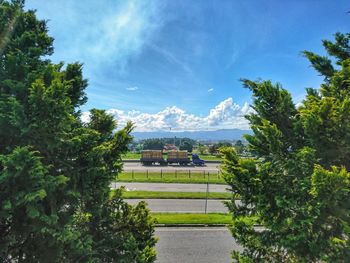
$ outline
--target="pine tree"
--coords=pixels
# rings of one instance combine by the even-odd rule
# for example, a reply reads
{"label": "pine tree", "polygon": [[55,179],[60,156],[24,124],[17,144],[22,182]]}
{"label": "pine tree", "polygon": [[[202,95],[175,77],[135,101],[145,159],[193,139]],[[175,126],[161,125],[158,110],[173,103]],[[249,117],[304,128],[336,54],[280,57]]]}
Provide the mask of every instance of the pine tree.
{"label": "pine tree", "polygon": [[233,251],[234,262],[348,262],[350,255],[350,98],[350,34],[336,33],[334,42],[323,40],[323,45],[331,58],[317,55],[307,51],[303,52],[311,64],[324,78],[324,82],[319,89],[307,89],[307,96],[300,107],[295,106],[289,93],[279,84],[274,84],[270,81],[257,81],[243,80],[243,85],[252,91],[254,113],[247,116],[254,134],[246,136],[250,148],[258,157],[254,159],[240,159],[232,149],[224,149],[225,160],[223,166],[224,176],[232,191],[240,196],[242,202],[230,201],[228,206],[233,215],[233,223],[231,230],[234,237],[244,248],[243,252]]}
{"label": "pine tree", "polygon": [[121,156],[127,149],[127,144],[132,140],[130,133],[134,126],[130,123],[115,133],[116,123],[105,111],[94,109],[90,112],[91,121],[86,124],[81,122],[79,109],[87,100],[84,90],[88,84],[82,73],[83,69],[82,64],[55,64],[48,58],[53,52],[53,38],[49,36],[46,22],[37,19],[34,11],[24,11],[24,0],[8,1],[0,0],[0,204],[0,262],[153,262],[155,258],[154,224],[144,203],[131,207],[122,200],[120,191],[111,192],[110,185],[122,168]]}

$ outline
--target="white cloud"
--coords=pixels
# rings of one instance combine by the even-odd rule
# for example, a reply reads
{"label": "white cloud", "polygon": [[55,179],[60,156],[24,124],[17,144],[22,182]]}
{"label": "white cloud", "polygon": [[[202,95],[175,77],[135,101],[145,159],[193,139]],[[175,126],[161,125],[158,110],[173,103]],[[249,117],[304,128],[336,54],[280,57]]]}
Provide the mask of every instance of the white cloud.
{"label": "white cloud", "polygon": [[129,87],[125,89],[129,91],[134,91],[138,90],[138,87],[136,86],[132,86],[134,87]]}
{"label": "white cloud", "polygon": [[81,118],[82,122],[86,123],[90,122],[90,112],[82,112]]}
{"label": "white cloud", "polygon": [[[165,109],[154,114],[145,113],[138,111],[130,111],[126,112],[118,109],[111,109],[107,110],[107,113],[112,114],[118,123],[120,127],[126,124],[126,122],[131,121],[135,123],[136,127],[136,131],[159,131],[163,130],[168,131],[171,129],[173,131],[182,131],[201,130],[229,128],[249,129],[248,121],[243,116],[253,111],[246,102],[242,107],[235,103],[234,103],[232,98],[228,98],[220,103],[212,109],[210,111],[207,116],[199,116],[185,112],[184,110],[175,106],[167,107]],[[88,113],[84,112],[81,119],[88,121]]]}
{"label": "white cloud", "polygon": [[209,114],[207,118],[208,120],[209,125],[213,126],[218,125],[231,120],[232,116],[237,117],[242,115],[240,111],[241,107],[237,104],[234,103],[232,98],[229,98],[219,103],[215,108],[211,109]]}
{"label": "white cloud", "polygon": [[207,90],[209,91],[207,92],[210,92],[215,91],[213,90],[215,89],[211,88]]}
{"label": "white cloud", "polygon": [[295,104],[296,109],[297,108],[299,108],[305,105],[304,104],[303,102],[299,102]]}

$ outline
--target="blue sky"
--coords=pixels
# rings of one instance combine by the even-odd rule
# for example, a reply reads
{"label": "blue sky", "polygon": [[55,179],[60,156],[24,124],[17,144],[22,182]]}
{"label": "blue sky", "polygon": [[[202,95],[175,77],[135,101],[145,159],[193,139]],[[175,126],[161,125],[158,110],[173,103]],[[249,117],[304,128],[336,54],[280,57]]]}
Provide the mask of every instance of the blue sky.
{"label": "blue sky", "polygon": [[138,130],[196,130],[226,128],[248,128],[247,123],[242,116],[249,111],[250,94],[239,82],[239,78],[268,79],[280,83],[291,92],[296,103],[302,100],[305,87],[318,87],[322,80],[301,55],[302,49],[324,54],[320,39],[331,39],[335,32],[350,32],[350,2],[343,0],[289,0],[285,1],[269,0],[214,0],[191,1],[185,0],[142,1],[90,0],[81,1],[65,0],[27,0],[26,7],[37,10],[38,18],[47,19],[50,35],[54,37],[55,53],[51,60],[70,62],[79,61],[84,63],[84,75],[89,81],[87,92],[89,101],[81,110],[86,111],[94,107],[106,109],[123,125],[127,120],[135,120]]}

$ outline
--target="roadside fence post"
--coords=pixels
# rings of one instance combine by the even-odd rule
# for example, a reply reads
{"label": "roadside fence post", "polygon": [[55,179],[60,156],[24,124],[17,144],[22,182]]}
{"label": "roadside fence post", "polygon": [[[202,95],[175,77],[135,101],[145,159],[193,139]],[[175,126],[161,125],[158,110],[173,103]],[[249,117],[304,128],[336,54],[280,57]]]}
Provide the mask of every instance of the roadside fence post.
{"label": "roadside fence post", "polygon": [[147,172],[146,171],[147,176],[147,180],[149,178],[148,169],[146,170]]}
{"label": "roadside fence post", "polygon": [[189,170],[189,178],[191,178],[191,170]]}
{"label": "roadside fence post", "polygon": [[205,180],[205,171],[203,171],[203,177]]}
{"label": "roadside fence post", "polygon": [[161,180],[163,177],[162,168],[161,171]]}
{"label": "roadside fence post", "polygon": [[132,170],[132,178],[134,181],[134,170]]}
{"label": "roadside fence post", "polygon": [[175,170],[175,177],[177,180],[177,170]]}

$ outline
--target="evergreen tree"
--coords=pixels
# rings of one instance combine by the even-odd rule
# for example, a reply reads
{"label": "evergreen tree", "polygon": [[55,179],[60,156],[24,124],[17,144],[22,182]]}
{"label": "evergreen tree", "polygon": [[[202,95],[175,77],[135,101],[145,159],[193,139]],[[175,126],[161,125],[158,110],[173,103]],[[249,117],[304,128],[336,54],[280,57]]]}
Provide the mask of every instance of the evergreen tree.
{"label": "evergreen tree", "polygon": [[241,140],[237,140],[235,144],[234,143],[234,147],[236,151],[238,154],[242,154],[244,152],[245,148],[245,146]]}
{"label": "evergreen tree", "polygon": [[[233,223],[231,230],[234,237],[244,248],[243,252],[233,251],[234,262],[349,262],[350,254],[350,97],[350,34],[336,33],[334,42],[323,40],[323,45],[331,58],[320,56],[308,51],[303,52],[314,68],[324,77],[324,82],[319,89],[307,89],[307,95],[300,108],[294,105],[290,94],[278,84],[274,84],[269,81],[257,81],[243,80],[243,84],[252,91],[254,113],[247,116],[254,134],[246,136],[250,149],[259,157],[255,159],[240,159],[232,149],[224,149],[225,160],[223,166],[224,176],[232,191],[241,197],[241,204],[234,201],[228,202],[228,206],[233,215]],[[256,224],[264,227],[257,228]]]}
{"label": "evergreen tree", "polygon": [[193,150],[193,146],[190,142],[186,141],[185,141],[181,144],[183,145],[180,145],[179,149],[181,150],[185,150],[189,152],[190,154]]}
{"label": "evergreen tree", "polygon": [[82,77],[82,64],[76,63],[65,65],[52,63],[48,58],[53,52],[53,39],[48,34],[46,22],[37,19],[34,11],[24,11],[24,0],[8,1],[0,0],[0,262],[153,262],[155,258],[153,233],[155,228],[144,203],[131,207],[122,200],[120,191],[111,192],[110,185],[122,168],[120,155],[126,151],[133,125],[129,123],[115,134],[116,122],[102,110],[91,110],[91,121],[85,124],[80,121],[79,107],[85,103],[87,99],[84,91],[88,82]]}

